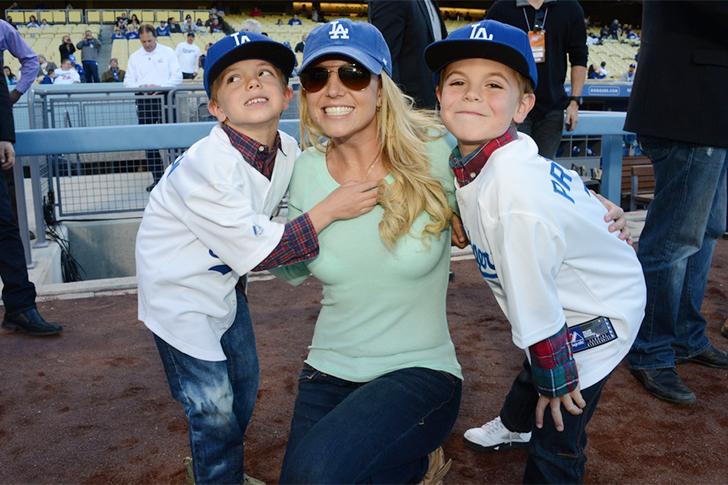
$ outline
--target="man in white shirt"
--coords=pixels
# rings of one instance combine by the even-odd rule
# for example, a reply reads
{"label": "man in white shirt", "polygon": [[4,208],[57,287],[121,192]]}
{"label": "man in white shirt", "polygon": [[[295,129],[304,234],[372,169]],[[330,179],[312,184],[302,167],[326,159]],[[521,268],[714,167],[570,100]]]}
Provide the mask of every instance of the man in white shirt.
{"label": "man in white shirt", "polygon": [[188,32],[186,42],[182,42],[177,45],[175,51],[181,68],[183,79],[194,79],[198,73],[199,67],[198,62],[202,53],[199,47],[194,44],[195,36],[195,32]]}
{"label": "man in white shirt", "polygon": [[[182,72],[176,54],[171,48],[157,43],[157,32],[152,24],[143,24],[139,29],[139,38],[143,46],[129,56],[124,84],[125,87],[137,87],[146,88],[155,87],[172,88],[182,83]],[[137,111],[140,124],[151,124],[162,123],[164,114],[162,91],[147,91],[138,93],[142,98],[137,100]],[[147,191],[151,191],[163,175],[164,169],[162,158],[158,150],[147,150],[146,154],[148,166],[153,176],[153,183],[147,187]]]}
{"label": "man in white shirt", "polygon": [[53,82],[54,85],[60,85],[69,84],[80,83],[80,76],[77,71],[72,65],[69,59],[67,58],[63,60],[61,65],[61,69],[55,71],[55,78]]}

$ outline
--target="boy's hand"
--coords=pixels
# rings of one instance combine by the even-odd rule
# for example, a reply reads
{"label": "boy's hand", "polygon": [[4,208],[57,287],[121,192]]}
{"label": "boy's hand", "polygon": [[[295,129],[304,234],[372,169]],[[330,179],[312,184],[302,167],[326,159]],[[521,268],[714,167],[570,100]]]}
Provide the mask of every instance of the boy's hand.
{"label": "boy's hand", "polygon": [[561,411],[561,403],[564,407],[571,415],[580,415],[586,403],[582,397],[579,384],[575,390],[567,394],[557,397],[552,398],[540,396],[536,407],[535,422],[537,428],[541,429],[543,426],[543,420],[546,407],[550,406],[552,417],[557,431],[561,432],[564,430],[564,426]]}
{"label": "boy's hand", "polygon": [[469,241],[463,227],[462,221],[457,214],[453,214],[451,222],[452,228],[452,234],[451,238],[452,244],[460,249],[465,248],[469,243]]}
{"label": "boy's hand", "polygon": [[333,221],[350,219],[366,213],[373,209],[377,203],[379,192],[377,188],[379,184],[379,180],[359,182],[350,182],[341,186],[332,192],[322,201],[307,212],[317,232],[321,231]]}
{"label": "boy's hand", "polygon": [[599,201],[610,211],[605,216],[605,222],[615,221],[608,228],[610,232],[620,231],[619,238],[626,241],[629,245],[633,245],[633,240],[631,236],[631,231],[626,226],[627,221],[622,208],[600,195],[591,190],[589,191],[596,196]]}

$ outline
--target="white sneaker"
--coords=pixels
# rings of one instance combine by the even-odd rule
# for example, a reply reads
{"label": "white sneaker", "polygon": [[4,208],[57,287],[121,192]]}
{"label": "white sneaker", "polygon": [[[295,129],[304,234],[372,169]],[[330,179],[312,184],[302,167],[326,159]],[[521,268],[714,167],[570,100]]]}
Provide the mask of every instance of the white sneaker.
{"label": "white sneaker", "polygon": [[474,449],[481,451],[494,451],[512,449],[527,449],[531,436],[531,432],[526,433],[510,432],[502,423],[500,417],[498,417],[480,427],[470,429],[465,432],[463,439],[466,445]]}

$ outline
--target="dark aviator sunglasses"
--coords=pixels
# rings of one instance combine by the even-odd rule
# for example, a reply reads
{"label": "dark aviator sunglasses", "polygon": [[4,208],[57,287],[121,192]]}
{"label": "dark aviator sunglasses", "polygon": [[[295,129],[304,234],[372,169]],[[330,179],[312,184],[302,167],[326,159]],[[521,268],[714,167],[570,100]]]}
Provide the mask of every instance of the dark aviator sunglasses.
{"label": "dark aviator sunglasses", "polygon": [[300,82],[304,90],[310,93],[315,93],[326,87],[331,72],[336,72],[340,80],[344,86],[352,90],[361,91],[367,88],[371,80],[371,72],[365,68],[355,64],[346,64],[341,66],[336,70],[331,70],[320,66],[308,68],[299,74]]}

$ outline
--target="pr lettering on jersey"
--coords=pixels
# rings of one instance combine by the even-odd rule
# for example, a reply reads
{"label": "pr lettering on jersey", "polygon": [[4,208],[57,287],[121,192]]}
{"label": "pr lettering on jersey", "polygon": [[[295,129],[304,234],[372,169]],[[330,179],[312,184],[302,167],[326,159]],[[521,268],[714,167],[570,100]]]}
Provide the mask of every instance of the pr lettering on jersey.
{"label": "pr lettering on jersey", "polygon": [[256,237],[257,237],[263,234],[264,231],[263,227],[257,224],[253,224],[253,231]]}
{"label": "pr lettering on jersey", "polygon": [[482,276],[486,279],[497,279],[497,275],[496,270],[494,265],[491,261],[490,255],[486,252],[477,247],[472,241],[468,232],[468,236],[471,241],[471,245],[475,259]]}
{"label": "pr lettering on jersey", "polygon": [[470,39],[477,40],[493,40],[493,34],[488,35],[485,28],[482,24],[478,23],[471,26],[471,32]]}
{"label": "pr lettering on jersey", "polygon": [[235,41],[236,42],[236,46],[240,46],[240,45],[245,43],[250,42],[250,38],[246,35],[242,35],[242,37],[239,35],[243,32],[237,32],[230,35]]}
{"label": "pr lettering on jersey", "polygon": [[346,28],[337,21],[333,21],[332,24],[331,29],[329,33],[331,39],[349,39],[348,32],[348,28]]}
{"label": "pr lettering on jersey", "polygon": [[567,173],[566,169],[557,163],[552,161],[551,163],[550,174],[554,192],[562,196],[568,200],[573,204],[575,203],[574,199],[569,195],[571,188],[570,184],[573,180],[571,176]]}
{"label": "pr lettering on jersey", "polygon": [[185,151],[184,153],[177,158],[172,164],[167,175],[168,178],[176,168],[177,168],[184,157],[186,153]]}

